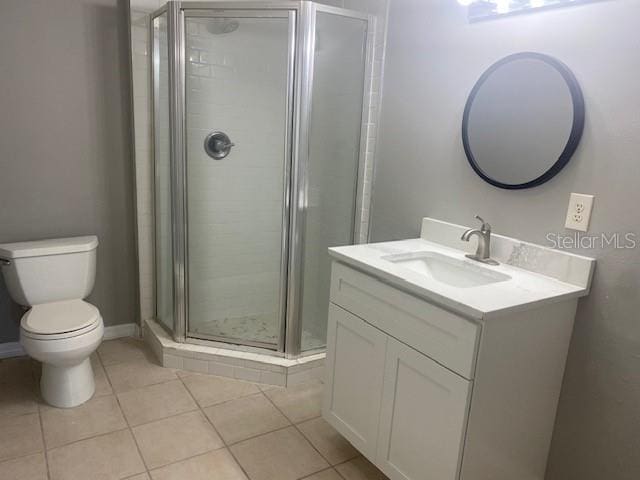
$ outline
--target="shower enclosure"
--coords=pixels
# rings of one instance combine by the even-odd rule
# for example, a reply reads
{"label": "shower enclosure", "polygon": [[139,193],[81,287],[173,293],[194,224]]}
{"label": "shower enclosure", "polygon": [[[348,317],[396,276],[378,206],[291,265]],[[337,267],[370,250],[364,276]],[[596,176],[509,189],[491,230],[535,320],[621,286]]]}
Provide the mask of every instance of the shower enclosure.
{"label": "shower enclosure", "polygon": [[368,108],[365,81],[369,76],[372,18],[361,13],[305,2],[170,2],[151,16],[151,61],[153,104],[152,124],[154,155],[156,319],[178,341],[269,352],[289,357],[318,351],[325,347],[330,275],[327,247],[353,243],[360,237],[361,195],[364,178],[363,112]]}

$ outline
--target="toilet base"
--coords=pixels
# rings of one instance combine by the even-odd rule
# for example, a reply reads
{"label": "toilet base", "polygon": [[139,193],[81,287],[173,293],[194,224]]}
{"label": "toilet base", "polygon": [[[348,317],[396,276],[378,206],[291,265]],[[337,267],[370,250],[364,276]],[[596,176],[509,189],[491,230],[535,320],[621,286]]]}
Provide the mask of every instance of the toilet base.
{"label": "toilet base", "polygon": [[61,408],[69,408],[77,406],[85,402],[91,398],[95,391],[95,382],[90,359],[88,358],[76,365],[66,366],[58,366],[46,363],[42,363],[42,374],[40,384],[42,397],[50,405]]}

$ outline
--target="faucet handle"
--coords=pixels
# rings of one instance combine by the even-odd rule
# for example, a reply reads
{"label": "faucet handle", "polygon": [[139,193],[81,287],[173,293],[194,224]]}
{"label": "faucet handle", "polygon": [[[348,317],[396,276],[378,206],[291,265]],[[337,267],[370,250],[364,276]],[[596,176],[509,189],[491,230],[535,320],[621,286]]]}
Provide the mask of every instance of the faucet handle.
{"label": "faucet handle", "polygon": [[491,225],[484,220],[483,218],[478,215],[474,215],[476,216],[474,217],[482,223],[481,230],[484,231],[491,231]]}

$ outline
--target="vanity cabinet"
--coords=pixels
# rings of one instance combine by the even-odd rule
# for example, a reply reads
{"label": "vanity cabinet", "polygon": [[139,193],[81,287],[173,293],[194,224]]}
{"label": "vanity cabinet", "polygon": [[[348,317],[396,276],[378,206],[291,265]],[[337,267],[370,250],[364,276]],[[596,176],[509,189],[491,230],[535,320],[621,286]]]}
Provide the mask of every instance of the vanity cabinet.
{"label": "vanity cabinet", "polygon": [[332,354],[326,361],[327,370],[332,372],[331,383],[334,387],[326,413],[330,420],[357,449],[369,458],[375,458],[380,408],[385,366],[387,342],[387,335],[359,318],[332,303],[329,307],[330,329],[328,333],[328,341],[331,345]]}
{"label": "vanity cabinet", "polygon": [[328,335],[332,353],[327,362],[328,371],[332,372],[325,414],[333,425],[361,452],[372,461],[384,463],[383,471],[394,471],[399,479],[419,479],[426,466],[432,479],[452,479],[456,477],[470,389],[469,382],[450,372],[432,360],[386,334],[338,306],[331,304],[329,308],[331,330]]}
{"label": "vanity cabinet", "polygon": [[362,271],[334,260],[332,270],[323,417],[392,480],[543,480],[546,461],[576,305],[573,299],[507,315],[486,322],[450,312]]}
{"label": "vanity cabinet", "polygon": [[471,389],[470,382],[455,374],[403,343],[388,337],[375,463],[390,477],[405,480],[432,479],[452,480],[457,478]]}

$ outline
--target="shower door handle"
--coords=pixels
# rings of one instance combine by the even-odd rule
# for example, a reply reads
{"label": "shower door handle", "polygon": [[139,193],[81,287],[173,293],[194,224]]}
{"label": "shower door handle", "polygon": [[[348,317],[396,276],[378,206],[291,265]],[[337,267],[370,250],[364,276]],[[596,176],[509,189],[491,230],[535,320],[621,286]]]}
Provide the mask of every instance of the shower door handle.
{"label": "shower door handle", "polygon": [[218,160],[225,158],[230,152],[231,148],[235,146],[235,143],[231,142],[229,136],[223,132],[219,131],[213,131],[206,136],[204,143],[205,152],[212,158]]}

